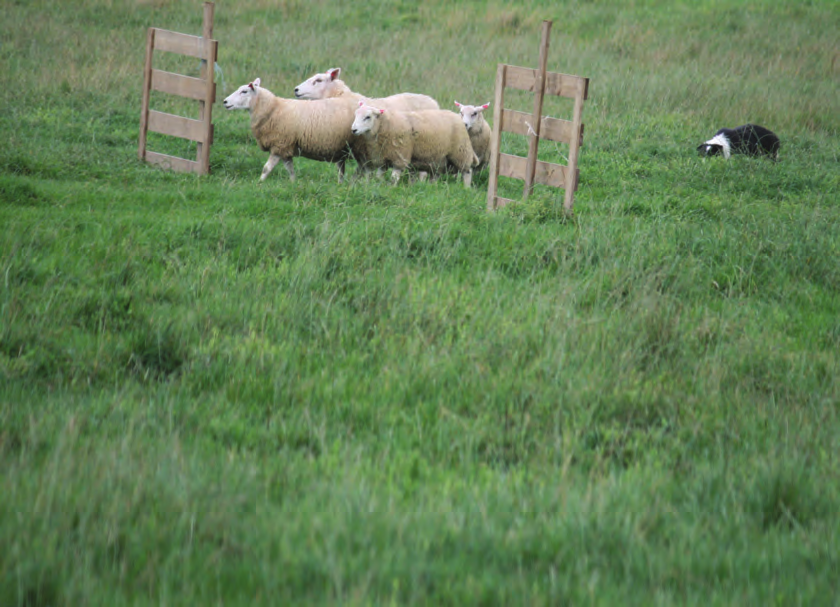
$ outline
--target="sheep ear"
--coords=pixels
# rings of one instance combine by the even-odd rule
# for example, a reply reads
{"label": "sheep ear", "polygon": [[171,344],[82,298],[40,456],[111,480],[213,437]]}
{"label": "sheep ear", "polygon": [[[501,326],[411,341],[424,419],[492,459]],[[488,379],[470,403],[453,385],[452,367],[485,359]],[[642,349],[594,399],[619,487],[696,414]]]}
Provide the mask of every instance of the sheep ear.
{"label": "sheep ear", "polygon": [[338,78],[340,74],[341,70],[341,68],[331,68],[326,72],[330,79],[330,80],[334,80]]}
{"label": "sheep ear", "polygon": [[459,102],[455,101],[454,102],[455,106],[459,108],[463,107],[462,106]]}
{"label": "sheep ear", "polygon": [[481,109],[484,110],[488,109],[490,105],[489,101],[488,103],[481,106]]}
{"label": "sheep ear", "polygon": [[253,82],[252,84],[252,88],[259,87],[261,83],[261,82],[260,78],[256,78]]}
{"label": "sheep ear", "polygon": [[359,107],[363,106],[364,105],[364,101],[359,101]]}
{"label": "sheep ear", "polygon": [[385,109],[381,109],[379,110],[380,114],[383,114],[385,111]]}

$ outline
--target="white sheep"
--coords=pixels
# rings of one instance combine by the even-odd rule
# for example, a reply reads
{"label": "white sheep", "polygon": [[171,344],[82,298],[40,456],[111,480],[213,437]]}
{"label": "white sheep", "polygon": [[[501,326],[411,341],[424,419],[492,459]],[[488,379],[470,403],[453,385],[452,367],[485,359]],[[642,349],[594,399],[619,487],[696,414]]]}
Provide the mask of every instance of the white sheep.
{"label": "white sheep", "polygon": [[489,103],[479,106],[467,105],[463,105],[455,101],[455,105],[459,108],[462,120],[467,129],[474,152],[479,159],[479,164],[476,170],[481,170],[489,164],[490,156],[490,147],[491,129],[483,114],[484,110],[489,108]]}
{"label": "white sheep", "polygon": [[264,181],[281,159],[293,182],[295,177],[292,157],[301,156],[309,159],[337,163],[339,175],[339,182],[343,182],[346,159],[351,155],[350,143],[353,138],[350,128],[353,120],[356,103],[348,99],[328,99],[316,101],[302,101],[280,98],[261,86],[259,77],[252,82],[242,86],[223,101],[224,105],[228,110],[249,109],[252,131],[262,150],[270,152],[269,158],[262,170],[260,181]]}
{"label": "white sheep", "polygon": [[468,134],[458,115],[447,110],[427,110],[403,112],[378,108],[359,102],[351,129],[354,135],[361,135],[368,146],[364,152],[369,164],[363,169],[376,168],[380,171],[389,166],[392,170],[392,182],[397,185],[402,171],[411,166],[420,171],[430,171],[433,175],[445,172],[450,167],[461,173],[465,187],[470,187],[473,167],[478,164],[478,159],[473,151]]}
{"label": "white sheep", "polygon": [[342,68],[331,68],[324,73],[316,74],[297,86],[294,91],[297,98],[314,100],[321,99],[348,97],[356,101],[365,101],[378,108],[405,111],[433,109],[440,109],[437,101],[427,95],[412,93],[401,93],[382,98],[376,98],[372,99],[358,93],[353,92],[339,77]]}

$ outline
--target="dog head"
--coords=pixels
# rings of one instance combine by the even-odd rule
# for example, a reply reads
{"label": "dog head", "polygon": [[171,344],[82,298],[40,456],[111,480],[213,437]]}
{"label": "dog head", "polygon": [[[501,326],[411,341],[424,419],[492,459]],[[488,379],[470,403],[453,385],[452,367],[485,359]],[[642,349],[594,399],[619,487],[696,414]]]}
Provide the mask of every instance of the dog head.
{"label": "dog head", "polygon": [[719,155],[723,153],[723,146],[719,144],[714,144],[706,142],[698,146],[697,149],[701,156],[714,156]]}
{"label": "dog head", "polygon": [[705,157],[720,155],[723,155],[727,160],[732,152],[731,147],[731,143],[724,129],[721,129],[713,138],[706,141],[697,148],[698,152]]}

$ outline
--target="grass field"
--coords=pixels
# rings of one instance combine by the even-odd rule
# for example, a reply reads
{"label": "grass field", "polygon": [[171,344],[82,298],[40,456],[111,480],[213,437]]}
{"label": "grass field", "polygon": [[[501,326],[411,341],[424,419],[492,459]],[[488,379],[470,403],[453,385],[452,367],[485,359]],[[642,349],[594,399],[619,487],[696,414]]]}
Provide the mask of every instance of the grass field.
{"label": "grass field", "polygon": [[[562,213],[562,192],[538,187],[527,203],[487,214],[485,173],[468,192],[455,178],[434,184],[337,183],[334,166],[298,159],[295,184],[280,166],[262,186],[257,181],[265,158],[250,134],[247,115],[215,105],[210,177],[161,172],[136,160],[146,27],[200,34],[202,3],[170,0],[0,0],[0,494],[0,606],[317,604],[542,605],[836,605],[840,594],[840,11],[833,1],[568,2],[219,0],[216,5],[219,100],[253,78],[284,97],[310,74],[337,66],[352,89],[376,96],[407,90],[433,95],[445,107],[491,101],[497,63],[536,67],[541,20],[554,19],[548,69],[591,78],[574,219]],[[750,122],[766,125],[782,138],[780,160],[699,158],[694,148],[720,128]],[[192,145],[156,136],[149,148],[190,157]],[[164,57],[165,67],[196,75],[198,63]],[[153,108],[196,112],[176,100],[153,96]],[[540,159],[564,163],[566,149],[545,143]],[[551,98],[544,113],[568,118],[570,103]],[[530,111],[531,97],[510,93],[509,107]],[[518,183],[502,180],[500,195],[519,197]],[[510,136],[503,149],[523,154],[526,143]]]}

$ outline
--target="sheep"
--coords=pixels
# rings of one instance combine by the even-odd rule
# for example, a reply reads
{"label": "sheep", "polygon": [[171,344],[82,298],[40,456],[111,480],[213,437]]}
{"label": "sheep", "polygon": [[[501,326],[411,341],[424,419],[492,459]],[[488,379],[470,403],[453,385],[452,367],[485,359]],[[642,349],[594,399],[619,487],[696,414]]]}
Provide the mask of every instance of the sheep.
{"label": "sheep", "polygon": [[463,105],[455,101],[455,105],[459,108],[461,117],[467,129],[474,152],[479,159],[479,164],[476,170],[481,170],[489,164],[490,156],[490,147],[491,129],[483,114],[484,110],[489,108],[489,103],[479,106]]}
{"label": "sheep", "polygon": [[429,171],[433,174],[445,172],[449,165],[461,173],[465,187],[470,188],[473,166],[478,165],[478,159],[473,151],[468,134],[457,114],[444,110],[429,110],[402,112],[377,108],[360,101],[355,113],[355,118],[351,129],[354,135],[361,135],[367,145],[365,153],[371,167],[375,167],[380,171],[387,167],[392,167],[392,181],[395,186],[398,182],[402,171],[410,165],[421,171]]}
{"label": "sheep", "polygon": [[406,111],[433,109],[440,109],[437,101],[427,95],[412,93],[402,93],[383,98],[370,99],[358,93],[353,92],[339,77],[342,68],[332,68],[323,73],[314,75],[297,86],[294,90],[297,99],[321,99],[347,97],[351,98],[355,101],[367,101],[377,108]]}
{"label": "sheep", "polygon": [[350,142],[352,138],[350,127],[354,117],[355,103],[348,99],[329,99],[314,101],[302,101],[280,98],[262,86],[259,77],[252,82],[242,86],[223,101],[227,110],[248,109],[250,113],[252,131],[262,150],[270,152],[269,158],[262,170],[260,181],[264,181],[281,159],[290,176],[291,181],[295,180],[293,157],[300,156],[310,159],[335,163],[338,167],[339,183],[343,182],[346,160],[351,154]]}

